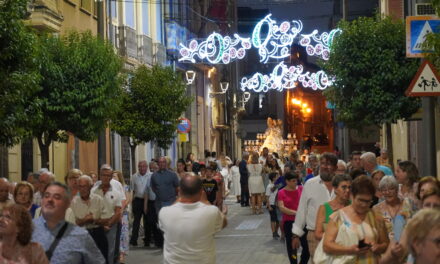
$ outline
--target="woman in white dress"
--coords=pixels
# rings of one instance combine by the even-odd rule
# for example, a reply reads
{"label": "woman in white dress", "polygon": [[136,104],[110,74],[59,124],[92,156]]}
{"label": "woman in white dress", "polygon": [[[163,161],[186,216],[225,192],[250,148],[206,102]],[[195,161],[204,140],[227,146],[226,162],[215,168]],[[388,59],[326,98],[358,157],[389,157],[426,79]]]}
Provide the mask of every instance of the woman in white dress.
{"label": "woman in white dress", "polygon": [[250,162],[247,167],[249,174],[248,184],[249,188],[249,192],[251,196],[251,204],[252,210],[254,214],[263,214],[262,207],[262,196],[264,193],[264,185],[262,175],[262,171],[263,167],[259,162],[259,154],[255,152],[251,154]]}
{"label": "woman in white dress", "polygon": [[236,196],[237,200],[237,203],[240,203],[241,190],[240,179],[239,167],[238,167],[240,160],[236,159],[234,163],[230,170],[231,172],[231,187],[230,192],[231,194]]}

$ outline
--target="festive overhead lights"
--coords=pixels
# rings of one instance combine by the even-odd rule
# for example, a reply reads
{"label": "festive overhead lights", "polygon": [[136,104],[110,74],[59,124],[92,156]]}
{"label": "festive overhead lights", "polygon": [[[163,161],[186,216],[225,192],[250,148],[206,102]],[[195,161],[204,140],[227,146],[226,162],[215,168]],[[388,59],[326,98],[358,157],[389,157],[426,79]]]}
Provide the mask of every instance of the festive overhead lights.
{"label": "festive overhead lights", "polygon": [[307,72],[303,73],[303,66],[301,65],[288,67],[282,62],[275,66],[274,70],[268,76],[260,73],[256,73],[250,78],[243,77],[241,81],[241,91],[250,90],[257,92],[266,92],[272,89],[282,91],[285,89],[290,89],[295,88],[298,82],[302,84],[302,86],[306,88],[310,87],[314,90],[323,90],[333,83],[326,74],[322,71],[314,73]]}
{"label": "festive overhead lights", "polygon": [[[337,34],[343,32],[339,29],[334,29],[329,33],[325,32],[319,35],[317,30],[315,30],[310,34],[301,34],[301,40],[299,41],[300,45],[306,48],[306,51],[309,56],[316,56],[320,57],[325,60],[329,59],[330,52],[330,48],[332,44],[334,38]],[[314,42],[317,44],[313,45],[313,43]]]}
{"label": "festive overhead lights", "polygon": [[[257,49],[260,57],[260,62],[267,63],[269,59],[281,59],[290,56],[290,48],[295,39],[299,39],[300,45],[306,47],[307,53],[311,56],[318,56],[325,60],[329,59],[329,49],[336,34],[342,32],[338,29],[326,32],[319,35],[316,29],[310,34],[302,34],[297,38],[304,26],[300,20],[285,21],[278,25],[275,20],[271,19],[271,13],[257,23],[253,30],[251,38],[244,38],[235,33],[232,38],[229,36],[223,36],[215,32],[209,35],[206,40],[199,42],[196,40],[191,40],[188,46],[180,43],[180,56],[179,61],[196,63],[196,56],[202,61],[204,60],[213,64],[221,63],[226,64],[230,63],[231,61],[243,59],[246,55],[246,51],[253,47]],[[262,33],[262,28],[267,26],[267,32]],[[312,42],[317,42],[314,46]]]}
{"label": "festive overhead lights", "polygon": [[206,60],[210,63],[215,64],[219,63],[228,64],[232,60],[245,58],[246,50],[250,49],[252,45],[249,38],[241,38],[238,34],[234,34],[234,39],[228,36],[224,37],[219,34],[214,32],[204,41],[199,43],[197,40],[192,40],[187,47],[181,43],[179,52],[181,56],[178,61],[188,61],[196,64],[195,56],[202,60]]}

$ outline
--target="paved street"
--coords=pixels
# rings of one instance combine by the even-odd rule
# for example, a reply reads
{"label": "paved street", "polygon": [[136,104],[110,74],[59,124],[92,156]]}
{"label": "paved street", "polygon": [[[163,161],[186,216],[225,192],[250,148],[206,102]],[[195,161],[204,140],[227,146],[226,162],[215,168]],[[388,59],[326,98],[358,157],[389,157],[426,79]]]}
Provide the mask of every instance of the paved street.
{"label": "paved street", "polygon": [[[285,245],[278,240],[273,240],[270,228],[269,216],[267,212],[262,215],[252,215],[249,207],[242,208],[239,204],[235,203],[235,198],[230,197],[225,202],[229,206],[228,221],[228,226],[216,236],[217,259],[217,263],[233,264],[250,263],[254,264],[273,263],[289,263],[285,251]],[[162,254],[161,250],[153,249],[146,249],[142,247],[136,247],[131,249],[129,256],[126,263],[130,264],[141,263],[162,263]]]}

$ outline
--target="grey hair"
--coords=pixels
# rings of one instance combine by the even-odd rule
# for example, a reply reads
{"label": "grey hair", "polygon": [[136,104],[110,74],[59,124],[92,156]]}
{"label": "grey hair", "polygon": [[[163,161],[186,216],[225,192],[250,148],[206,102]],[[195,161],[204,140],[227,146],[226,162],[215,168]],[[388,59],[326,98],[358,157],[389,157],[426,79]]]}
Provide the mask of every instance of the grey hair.
{"label": "grey hair", "polygon": [[52,186],[56,186],[60,187],[64,189],[66,194],[65,197],[66,200],[69,201],[70,201],[71,195],[71,193],[69,189],[66,185],[59,182],[51,182],[53,183],[49,183],[44,189],[43,194],[44,197],[44,194],[48,188]]}
{"label": "grey hair", "polygon": [[398,183],[394,176],[387,175],[383,177],[379,183],[379,187],[378,185],[379,190],[382,190],[386,188],[391,188],[398,189]]}
{"label": "grey hair", "polygon": [[377,164],[376,155],[372,152],[365,152],[367,153],[363,153],[360,158],[365,161],[371,164],[377,165],[375,164]]}
{"label": "grey hair", "polygon": [[[337,165],[343,165],[346,171],[347,168],[347,165],[345,161],[341,159],[338,159]],[[310,160],[310,157],[309,158]]]}
{"label": "grey hair", "polygon": [[346,181],[352,182],[352,178],[347,174],[338,174],[334,176],[332,182],[332,186],[335,188],[337,188],[341,182]]}
{"label": "grey hair", "polygon": [[108,164],[103,164],[100,168],[100,170],[108,170],[113,171],[113,168]]}
{"label": "grey hair", "polygon": [[91,177],[87,175],[83,175],[79,177],[78,181],[82,179],[84,179],[88,181],[90,185],[93,185],[93,181]]}

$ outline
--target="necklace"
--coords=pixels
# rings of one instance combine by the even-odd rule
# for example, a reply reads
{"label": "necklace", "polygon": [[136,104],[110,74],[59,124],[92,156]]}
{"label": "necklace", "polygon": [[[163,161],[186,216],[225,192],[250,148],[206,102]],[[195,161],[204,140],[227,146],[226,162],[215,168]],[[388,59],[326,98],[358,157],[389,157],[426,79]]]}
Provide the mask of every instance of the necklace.
{"label": "necklace", "polygon": [[397,215],[398,213],[401,209],[403,203],[402,203],[399,198],[399,204],[395,210],[392,210],[393,207],[392,207],[387,204],[386,205],[386,210],[389,215],[390,215],[391,219],[394,219]]}

